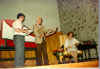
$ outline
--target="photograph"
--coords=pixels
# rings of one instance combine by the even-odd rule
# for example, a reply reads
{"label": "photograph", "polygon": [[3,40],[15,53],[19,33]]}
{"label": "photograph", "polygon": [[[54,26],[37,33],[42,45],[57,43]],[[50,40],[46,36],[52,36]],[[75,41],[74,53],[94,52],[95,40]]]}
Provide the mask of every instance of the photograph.
{"label": "photograph", "polygon": [[99,25],[99,0],[0,0],[0,69],[5,69],[7,68],[12,69],[16,68],[31,69],[56,69],[65,68],[63,69],[70,68],[96,68],[98,69],[99,67]]}

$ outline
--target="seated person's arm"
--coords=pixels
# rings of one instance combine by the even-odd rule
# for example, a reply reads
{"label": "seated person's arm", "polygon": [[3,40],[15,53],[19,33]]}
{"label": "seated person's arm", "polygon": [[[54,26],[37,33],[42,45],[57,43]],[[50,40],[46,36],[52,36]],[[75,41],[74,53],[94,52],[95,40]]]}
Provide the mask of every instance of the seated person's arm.
{"label": "seated person's arm", "polygon": [[64,46],[64,50],[66,50],[68,47],[68,39],[66,39],[65,42]]}
{"label": "seated person's arm", "polygon": [[74,42],[75,46],[78,46],[80,42],[78,40],[74,39]]}
{"label": "seated person's arm", "polygon": [[80,43],[76,43],[75,46],[78,46],[79,44]]}

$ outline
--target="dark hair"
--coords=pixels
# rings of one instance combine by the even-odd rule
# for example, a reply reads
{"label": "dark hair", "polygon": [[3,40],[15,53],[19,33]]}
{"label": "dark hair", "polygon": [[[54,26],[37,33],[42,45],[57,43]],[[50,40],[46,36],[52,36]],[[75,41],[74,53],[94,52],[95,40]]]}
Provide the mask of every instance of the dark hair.
{"label": "dark hair", "polygon": [[18,20],[20,16],[24,16],[25,19],[25,15],[23,13],[19,13],[17,14],[17,18]]}
{"label": "dark hair", "polygon": [[72,32],[68,32],[67,35],[69,36],[71,33],[73,38],[74,37],[74,33]]}

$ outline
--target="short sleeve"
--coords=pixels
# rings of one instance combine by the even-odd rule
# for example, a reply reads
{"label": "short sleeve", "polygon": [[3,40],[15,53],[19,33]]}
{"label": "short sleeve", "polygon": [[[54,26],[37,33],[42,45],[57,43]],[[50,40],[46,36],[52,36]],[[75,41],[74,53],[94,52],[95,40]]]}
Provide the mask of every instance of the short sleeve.
{"label": "short sleeve", "polygon": [[17,25],[15,21],[13,24],[13,28],[15,29]]}
{"label": "short sleeve", "polygon": [[74,44],[79,43],[81,43],[76,39],[74,37]]}
{"label": "short sleeve", "polygon": [[13,24],[13,28],[16,29],[16,28],[20,28],[20,24],[19,24],[15,21]]}

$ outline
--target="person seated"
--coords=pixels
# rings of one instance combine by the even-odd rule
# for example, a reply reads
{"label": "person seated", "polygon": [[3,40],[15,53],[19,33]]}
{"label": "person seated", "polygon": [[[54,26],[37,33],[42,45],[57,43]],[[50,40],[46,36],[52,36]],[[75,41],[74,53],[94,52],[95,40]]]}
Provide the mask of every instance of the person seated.
{"label": "person seated", "polygon": [[65,52],[70,53],[70,54],[74,59],[75,62],[78,62],[78,57],[77,59],[78,54],[77,50],[78,51],[76,46],[78,46],[79,42],[78,40],[74,38],[74,33],[72,32],[68,32],[67,36],[69,37],[65,40],[64,48]]}

